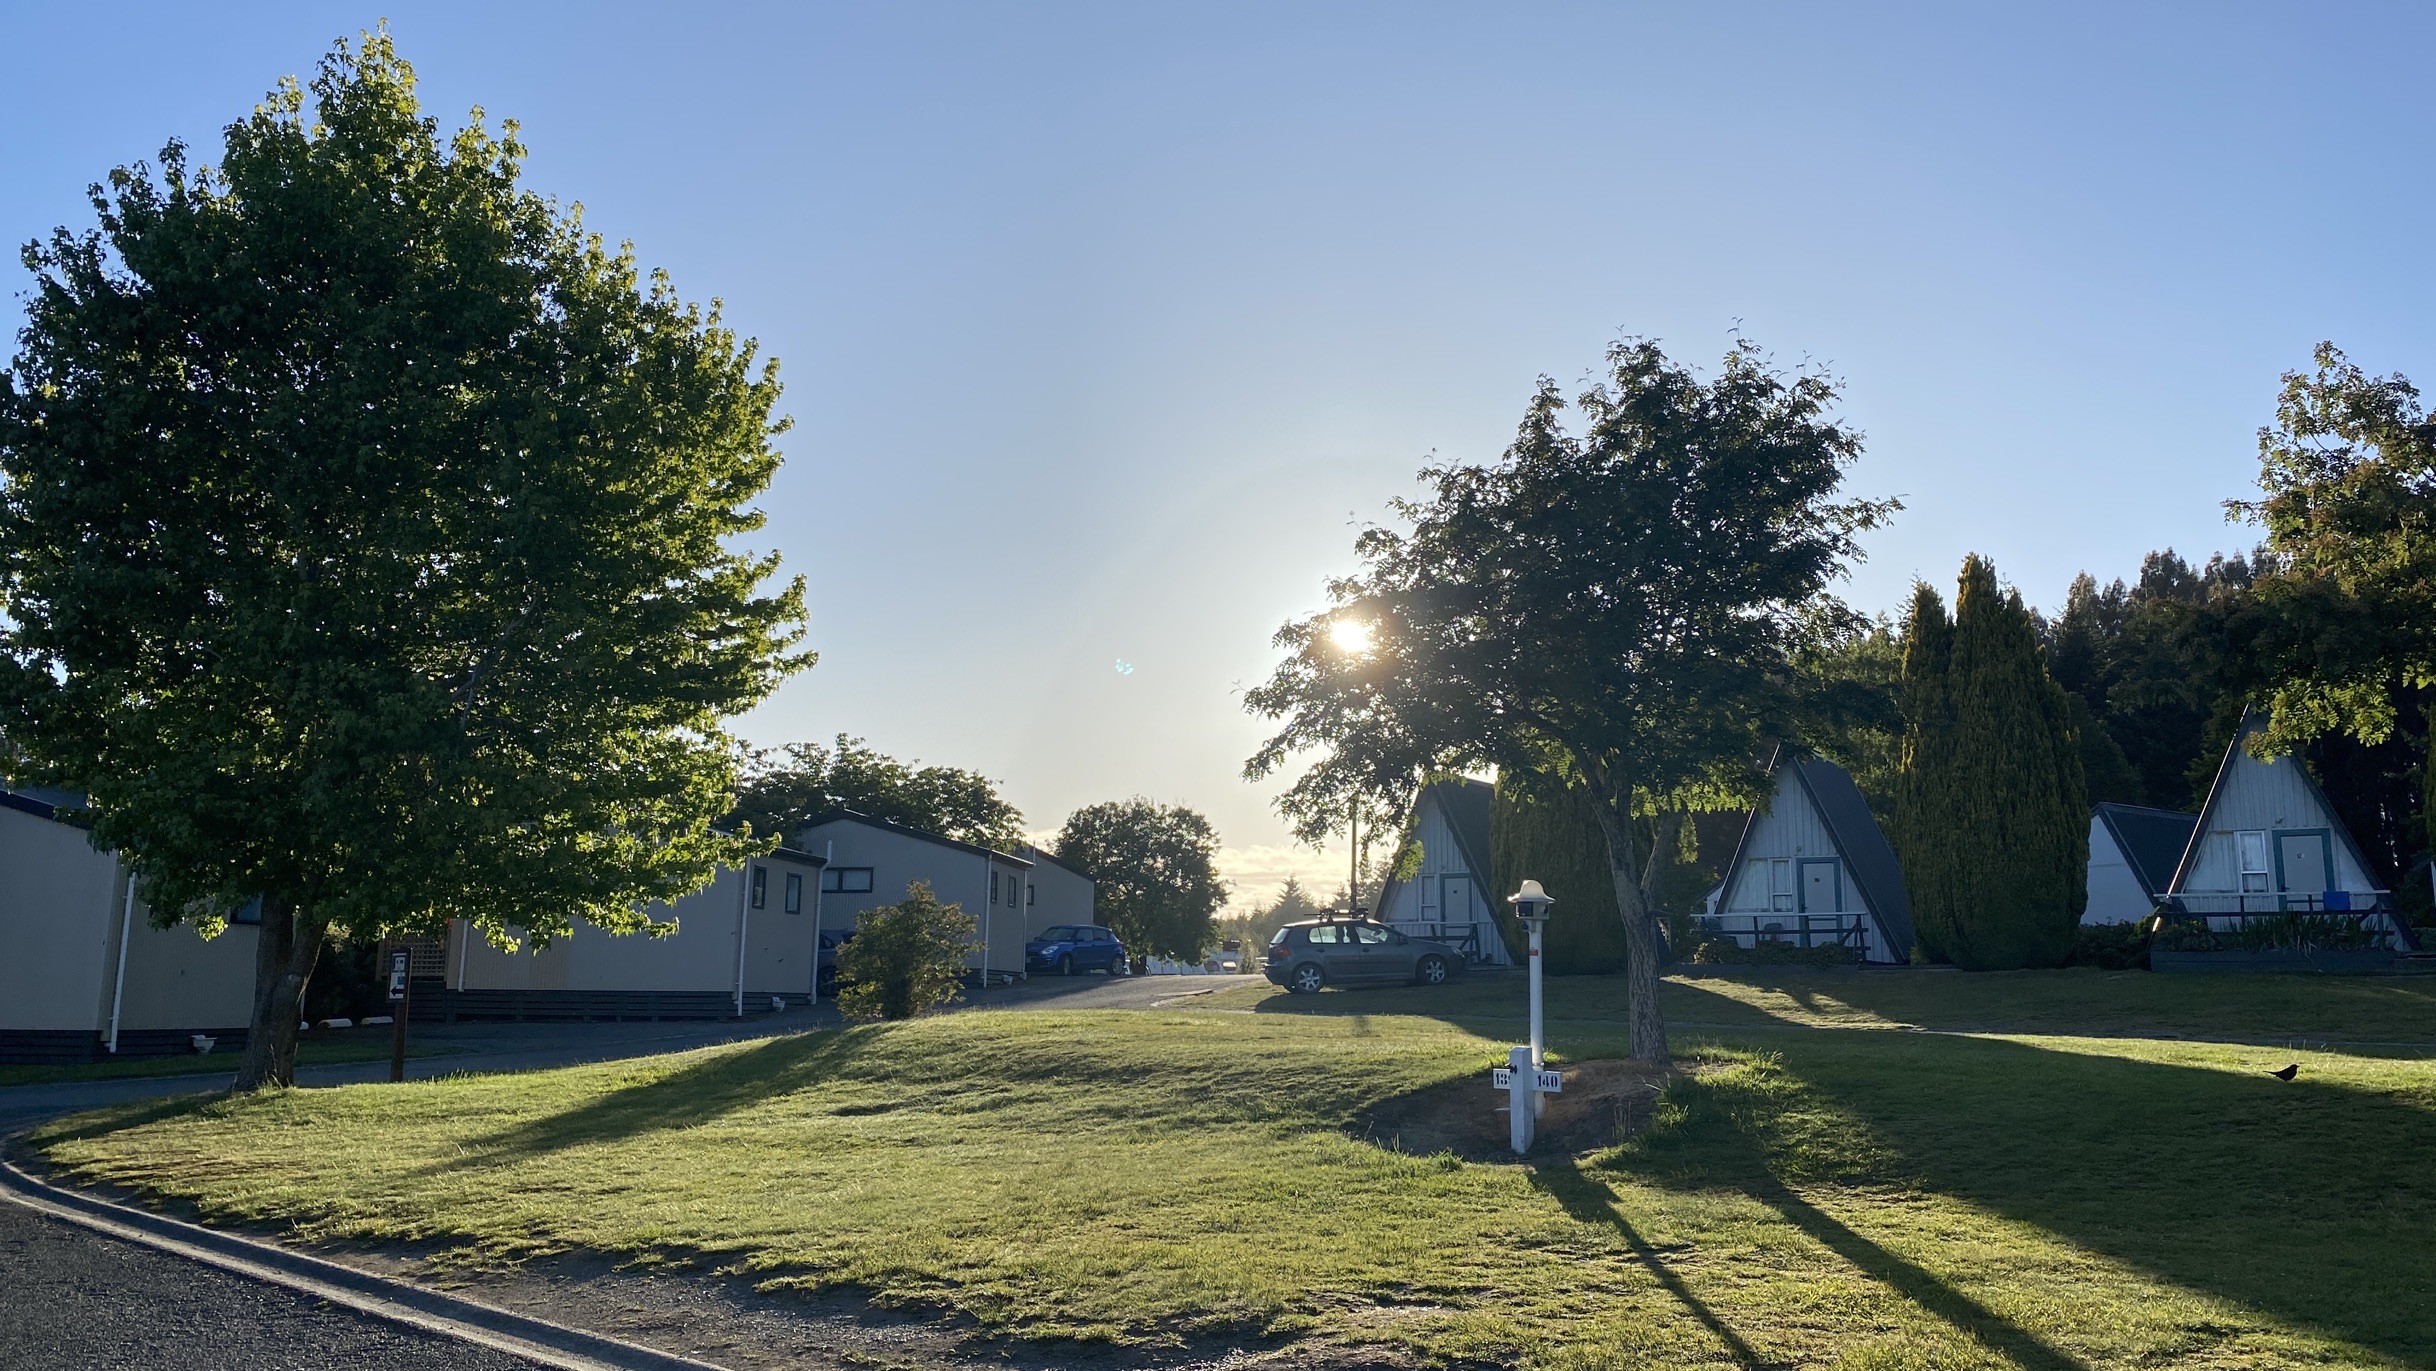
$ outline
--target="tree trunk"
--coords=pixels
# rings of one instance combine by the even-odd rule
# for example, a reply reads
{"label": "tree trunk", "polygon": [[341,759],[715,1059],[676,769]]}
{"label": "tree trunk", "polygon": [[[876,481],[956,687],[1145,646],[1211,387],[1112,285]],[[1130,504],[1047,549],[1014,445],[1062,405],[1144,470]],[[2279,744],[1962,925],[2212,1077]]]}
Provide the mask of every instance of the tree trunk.
{"label": "tree trunk", "polygon": [[293,1085],[298,1032],[304,992],[322,949],[325,933],[319,924],[310,922],[300,913],[265,902],[258,940],[255,1006],[245,1055],[232,1088],[240,1092]]}
{"label": "tree trunk", "polygon": [[1656,923],[1640,881],[1629,822],[1614,803],[1601,794],[1593,805],[1604,834],[1626,945],[1626,978],[1631,1058],[1664,1065],[1670,1058],[1662,1013],[1658,1001],[1659,938]]}
{"label": "tree trunk", "polygon": [[1660,887],[1675,866],[1680,847],[1681,830],[1687,818],[1682,810],[1669,810],[1659,816],[1654,826],[1653,844],[1640,876],[1639,887],[1643,905],[1656,916]]}

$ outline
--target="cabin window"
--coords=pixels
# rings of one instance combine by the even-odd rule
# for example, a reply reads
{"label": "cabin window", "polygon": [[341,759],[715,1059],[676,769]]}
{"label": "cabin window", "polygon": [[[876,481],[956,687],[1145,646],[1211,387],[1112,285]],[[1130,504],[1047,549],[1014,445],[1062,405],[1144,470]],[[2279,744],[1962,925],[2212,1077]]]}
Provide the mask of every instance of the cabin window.
{"label": "cabin window", "polygon": [[1026,898],[1025,903],[1027,907],[1036,906],[1037,885],[1027,883],[1025,887]]}
{"label": "cabin window", "polygon": [[870,892],[874,889],[873,868],[831,867],[823,870],[821,888],[824,892],[849,894]]}
{"label": "cabin window", "polygon": [[2270,890],[2270,877],[2268,835],[2265,831],[2240,831],[2235,834],[2239,858],[2240,890],[2244,893],[2264,893]]}
{"label": "cabin window", "polygon": [[990,891],[989,895],[990,903],[996,906],[1000,901],[1000,893],[1001,877],[999,873],[992,871],[990,879]]}
{"label": "cabin window", "polygon": [[1791,860],[1779,858],[1769,860],[1769,885],[1770,899],[1769,908],[1774,911],[1792,911],[1795,907],[1795,890],[1793,864]]}
{"label": "cabin window", "polygon": [[767,879],[767,867],[755,866],[751,870],[750,891],[750,906],[756,910],[766,906]]}
{"label": "cabin window", "polygon": [[802,910],[802,878],[800,873],[788,873],[785,878],[784,897],[784,912],[788,914],[800,914]]}

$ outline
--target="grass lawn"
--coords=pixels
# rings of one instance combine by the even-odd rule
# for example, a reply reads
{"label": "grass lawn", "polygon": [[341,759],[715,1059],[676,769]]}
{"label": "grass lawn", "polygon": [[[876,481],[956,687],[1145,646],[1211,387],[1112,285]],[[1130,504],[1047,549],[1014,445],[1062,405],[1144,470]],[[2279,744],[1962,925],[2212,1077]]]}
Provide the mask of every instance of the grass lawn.
{"label": "grass lawn", "polygon": [[[1782,1030],[1788,1020],[1857,1025],[1974,1019],[2007,1002],[2034,1016],[2114,1003],[2108,1029],[2322,1039],[2358,1014],[2376,1040],[2436,1040],[2427,996],[2388,1004],[2367,981],[2189,978],[2220,996],[2290,996],[2283,1010],[2212,1010],[2163,976],[2112,982],[2064,973],[2042,978],[1922,976],[1916,990],[1849,976],[1671,987],[1673,1012],[1714,1001],[1742,1027],[1677,1031],[1688,1073],[1669,1086],[1651,1130],[1619,1149],[1513,1165],[1404,1154],[1360,1140],[1352,1124],[1381,1100],[1477,1072],[1503,1056],[1503,1010],[1520,994],[1513,980],[1431,1000],[1401,991],[1258,1000],[1245,1009],[968,1014],[547,1072],[129,1107],[52,1126],[36,1142],[72,1170],[192,1203],[214,1221],[293,1225],[302,1238],[425,1242],[475,1264],[560,1250],[732,1262],[777,1285],[852,1287],[888,1302],[963,1313],[1004,1334],[1157,1343],[1194,1335],[1305,1334],[1449,1363],[1604,1366],[2030,1367],[2435,1365],[2436,1063],[2394,1050],[2296,1050],[2120,1037]],[[1554,1047],[1575,1060],[1619,1053],[1612,983],[1559,981]],[[2291,1060],[2303,1068],[2291,1085],[2264,1075]]]}
{"label": "grass lawn", "polygon": [[[233,1075],[241,1061],[242,1052],[220,1051],[205,1055],[118,1058],[86,1063],[58,1065],[0,1065],[0,1088],[19,1085],[96,1080],[207,1074]],[[299,1066],[328,1065],[388,1059],[391,1049],[388,1028],[341,1031],[306,1036],[298,1045]],[[455,1050],[410,1044],[407,1055],[418,1058],[449,1053]]]}

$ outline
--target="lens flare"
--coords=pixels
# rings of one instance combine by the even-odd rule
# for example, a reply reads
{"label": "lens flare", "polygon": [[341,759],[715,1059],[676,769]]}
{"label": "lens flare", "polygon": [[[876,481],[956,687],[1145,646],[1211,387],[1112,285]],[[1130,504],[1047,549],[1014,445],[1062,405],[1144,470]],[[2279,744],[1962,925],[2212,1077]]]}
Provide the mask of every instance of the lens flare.
{"label": "lens flare", "polygon": [[1350,619],[1338,619],[1332,625],[1328,633],[1332,642],[1339,651],[1349,654],[1358,654],[1368,651],[1372,644],[1373,626],[1365,621]]}

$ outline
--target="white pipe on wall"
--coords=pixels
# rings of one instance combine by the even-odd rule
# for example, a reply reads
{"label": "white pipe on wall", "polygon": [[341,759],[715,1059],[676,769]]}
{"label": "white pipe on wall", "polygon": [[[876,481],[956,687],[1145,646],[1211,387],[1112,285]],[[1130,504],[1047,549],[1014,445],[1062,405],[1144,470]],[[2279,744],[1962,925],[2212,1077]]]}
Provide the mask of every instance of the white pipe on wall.
{"label": "white pipe on wall", "polygon": [[744,990],[746,955],[746,940],[749,929],[749,905],[751,888],[752,862],[748,860],[740,868],[739,919],[737,933],[738,945],[734,997],[735,1015],[741,1018],[744,1013]]}
{"label": "white pipe on wall", "polygon": [[118,946],[106,1050],[113,1055],[117,1054],[122,1014],[124,981],[135,897],[135,875],[129,868],[126,878],[126,888]]}

